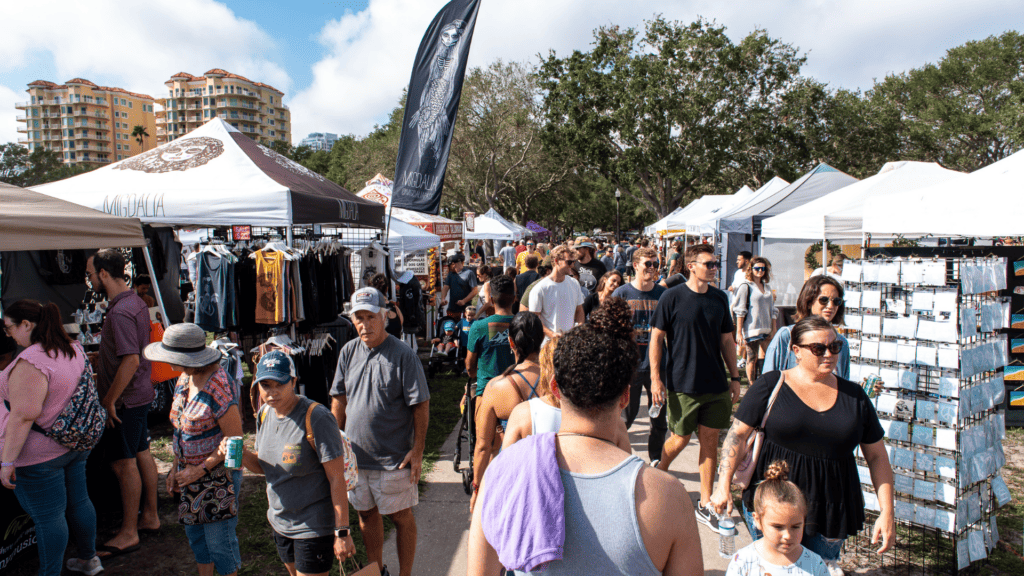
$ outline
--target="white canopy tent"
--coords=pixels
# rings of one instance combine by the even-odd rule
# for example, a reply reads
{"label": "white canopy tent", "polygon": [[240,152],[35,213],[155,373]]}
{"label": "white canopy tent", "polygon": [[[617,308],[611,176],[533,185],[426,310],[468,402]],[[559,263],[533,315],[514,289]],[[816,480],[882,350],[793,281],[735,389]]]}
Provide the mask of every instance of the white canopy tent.
{"label": "white canopy tent", "polygon": [[385,211],[381,205],[359,198],[335,183],[295,162],[260,145],[217,117],[190,133],[149,151],[81,175],[32,188],[38,192],[114,215],[136,217],[145,223],[205,226],[248,225],[289,227],[296,224],[333,224],[354,227],[383,228]]}
{"label": "white canopy tent", "polygon": [[759,193],[719,217],[719,232],[753,234],[757,232],[758,224],[763,220],[771,216],[777,215],[854,183],[857,179],[825,164],[819,165],[791,184],[773,193]]}
{"label": "white canopy tent", "polygon": [[863,230],[871,235],[936,236],[991,237],[1024,235],[1024,224],[1020,219],[1021,194],[1024,188],[1024,149],[1006,158],[963,177],[949,180],[933,185],[883,197],[873,197],[864,205]]}
{"label": "white canopy tent", "polygon": [[432,215],[406,209],[389,207],[392,191],[392,181],[378,173],[370,180],[366,182],[366,186],[355,195],[361,198],[382,204],[389,209],[392,217],[439,236],[442,242],[460,242],[463,237],[463,223],[437,215]]}
{"label": "white canopy tent", "polygon": [[894,195],[948,181],[955,181],[967,176],[962,173],[946,169],[935,163],[901,161],[886,163],[876,175],[842,188],[823,197],[773,217],[768,218],[762,222],[761,237],[767,239],[834,240],[861,240],[863,231],[862,226],[865,204],[872,198],[890,198]]}
{"label": "white canopy tent", "polygon": [[694,203],[692,202],[685,207],[679,207],[658,221],[644,228],[644,234],[648,236],[654,236],[661,230],[665,230],[665,224],[669,219],[685,210]]}
{"label": "white canopy tent", "polygon": [[793,305],[805,276],[805,254],[809,244],[822,243],[825,239],[841,243],[860,244],[862,240],[862,218],[865,202],[874,197],[886,197],[892,194],[966,176],[943,168],[936,163],[905,162],[888,162],[876,175],[849,185],[829,194],[783,213],[766,219],[762,222],[760,254],[772,261],[772,278],[782,305]]}
{"label": "white canopy tent", "polygon": [[523,233],[492,208],[482,215],[477,215],[475,218],[474,232],[465,231],[465,238],[473,240],[479,239],[488,240],[506,240],[517,241],[523,238]]}

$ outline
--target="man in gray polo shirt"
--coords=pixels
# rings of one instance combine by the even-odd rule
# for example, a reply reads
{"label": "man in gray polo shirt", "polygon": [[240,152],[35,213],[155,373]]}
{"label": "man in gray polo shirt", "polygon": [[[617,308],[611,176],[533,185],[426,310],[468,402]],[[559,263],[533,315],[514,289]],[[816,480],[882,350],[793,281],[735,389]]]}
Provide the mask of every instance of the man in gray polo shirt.
{"label": "man in gray polo shirt", "polygon": [[422,364],[412,349],[386,332],[384,315],[387,302],[384,296],[374,288],[363,288],[354,293],[352,299],[352,319],[360,339],[350,341],[341,350],[331,393],[333,414],[350,440],[359,466],[359,483],[349,494],[349,501],[359,513],[360,523],[369,560],[381,566],[383,575],[387,573],[382,561],[383,535],[382,514],[389,516],[396,525],[400,575],[411,576],[415,555],[417,528],[411,508],[418,503],[418,488],[429,418],[429,392]]}

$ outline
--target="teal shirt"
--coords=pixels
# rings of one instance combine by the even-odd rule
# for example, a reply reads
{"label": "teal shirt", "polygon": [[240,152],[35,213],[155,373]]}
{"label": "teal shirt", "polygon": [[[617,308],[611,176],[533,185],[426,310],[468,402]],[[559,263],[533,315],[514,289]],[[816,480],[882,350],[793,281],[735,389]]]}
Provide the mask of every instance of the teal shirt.
{"label": "teal shirt", "polygon": [[478,355],[477,368],[477,396],[482,395],[487,384],[491,379],[502,374],[507,368],[516,362],[509,343],[509,327],[513,317],[509,315],[495,315],[474,321],[470,329],[468,351]]}

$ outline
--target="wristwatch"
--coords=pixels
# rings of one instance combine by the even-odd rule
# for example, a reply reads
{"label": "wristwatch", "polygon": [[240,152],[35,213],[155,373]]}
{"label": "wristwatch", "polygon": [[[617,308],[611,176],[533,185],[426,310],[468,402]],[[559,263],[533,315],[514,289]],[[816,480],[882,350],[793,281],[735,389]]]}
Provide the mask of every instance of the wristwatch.
{"label": "wristwatch", "polygon": [[342,527],[336,528],[336,534],[337,538],[347,538],[350,534],[349,526]]}
{"label": "wristwatch", "polygon": [[737,376],[735,377],[730,377],[729,380],[732,381],[741,381],[741,377]]}

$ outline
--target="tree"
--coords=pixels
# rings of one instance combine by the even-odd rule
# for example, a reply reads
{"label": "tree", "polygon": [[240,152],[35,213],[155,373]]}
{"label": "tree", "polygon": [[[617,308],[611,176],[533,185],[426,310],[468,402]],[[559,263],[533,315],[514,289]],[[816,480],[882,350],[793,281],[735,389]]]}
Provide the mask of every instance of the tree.
{"label": "tree", "polygon": [[28,158],[29,154],[27,148],[15,143],[11,142],[9,143],[0,144],[0,181],[17,186],[23,186],[22,173],[29,168]]}
{"label": "tree", "polygon": [[0,181],[23,187],[29,187],[67,178],[93,170],[95,166],[81,164],[73,165],[63,164],[60,153],[56,151],[38,148],[30,153],[25,147],[12,143],[0,144]]}
{"label": "tree", "polygon": [[543,113],[540,103],[542,97],[534,65],[514,62],[505,63],[500,59],[485,68],[476,68],[470,71],[463,86],[459,115],[454,131],[444,192],[446,202],[461,211],[485,212],[494,207],[506,217],[522,222],[539,216],[538,205],[548,203],[556,191],[563,191],[577,164],[571,154],[554,154],[552,144],[545,146],[542,141]]}
{"label": "tree", "polygon": [[287,142],[283,140],[278,139],[271,142],[269,148],[273,151],[290,158],[292,153],[292,146]]}
{"label": "tree", "polygon": [[547,91],[545,142],[566,144],[588,168],[596,171],[661,217],[710,189],[715,189],[723,170],[740,162],[737,152],[747,131],[759,129],[753,120],[773,114],[781,97],[796,83],[803,60],[795,49],[757,30],[735,44],[725,34],[725,29],[701,19],[687,26],[658,17],[648,22],[642,37],[636,30],[605,27],[596,30],[593,50],[558,58],[552,51],[541,67],[541,87]]}
{"label": "tree", "polygon": [[135,125],[131,134],[131,136],[135,138],[136,141],[142,148],[144,143],[144,139],[150,137],[144,126],[140,125]]}
{"label": "tree", "polygon": [[891,75],[875,85],[869,96],[877,104],[895,106],[902,119],[901,143],[905,157],[938,162],[949,168],[962,171],[972,171],[997,161],[1024,147],[1024,35],[1011,30],[1000,36],[970,42],[950,50],[938,64],[929,64],[902,74]]}

